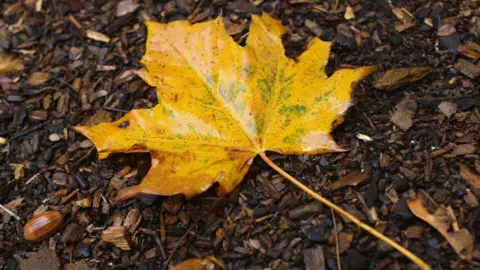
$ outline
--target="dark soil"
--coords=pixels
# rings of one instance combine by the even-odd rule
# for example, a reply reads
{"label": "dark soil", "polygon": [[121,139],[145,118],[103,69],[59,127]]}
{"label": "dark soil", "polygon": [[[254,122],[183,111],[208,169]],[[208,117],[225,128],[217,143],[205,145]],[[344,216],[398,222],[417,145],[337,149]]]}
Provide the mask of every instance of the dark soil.
{"label": "dark soil", "polygon": [[[240,1],[205,0],[138,1],[139,8],[117,17],[117,0],[66,1],[44,0],[40,12],[35,10],[35,1],[0,0],[0,53],[21,59],[25,66],[24,70],[0,76],[0,136],[7,141],[0,145],[0,203],[8,207],[13,200],[23,198],[22,203],[11,208],[19,216],[20,221],[3,212],[0,228],[0,264],[6,269],[17,269],[22,261],[43,248],[54,248],[62,264],[84,262],[99,269],[157,269],[195,257],[212,256],[224,262],[227,269],[312,269],[314,261],[323,263],[326,269],[337,269],[332,214],[293,185],[287,182],[260,160],[256,160],[242,184],[226,198],[217,196],[214,188],[190,201],[180,197],[143,196],[117,205],[112,202],[116,189],[138,183],[148,171],[150,161],[148,154],[120,154],[99,161],[94,147],[82,136],[71,129],[75,124],[91,124],[118,119],[132,109],[153,107],[156,103],[156,91],[130,72],[139,68],[146,38],[144,19],[167,23],[175,20],[206,21],[222,15],[233,23],[246,22],[246,26],[232,36],[241,44],[245,41],[251,14],[264,11],[281,20],[290,31],[285,40],[286,54],[291,57],[299,56],[312,36],[335,42],[328,70],[377,64],[379,71],[359,85],[354,92],[354,102],[343,123],[334,132],[335,140],[348,151],[344,153],[313,156],[274,156],[277,164],[316,191],[409,249],[436,269],[479,269],[477,262],[463,262],[440,233],[411,213],[406,201],[420,194],[453,209],[460,228],[466,228],[477,241],[480,234],[478,192],[459,176],[458,161],[480,170],[478,142],[480,138],[480,74],[468,74],[455,64],[462,58],[480,69],[479,60],[457,52],[458,43],[480,43],[480,1],[373,1],[349,0],[356,18],[348,21],[344,17],[347,1],[340,1],[335,11],[335,1],[293,0]],[[413,263],[391,248],[337,215],[342,269],[415,269]],[[38,208],[59,210],[65,215],[63,227],[50,238],[34,245],[23,238],[23,227]],[[132,209],[139,209],[142,219],[131,240],[131,251],[124,251],[101,240],[102,232],[111,225],[120,225]],[[392,90],[380,90],[372,86],[388,68],[431,67],[432,73],[423,79]],[[407,95],[419,106],[408,131],[402,131],[390,121],[396,106]],[[365,171],[370,175],[360,184],[332,191],[330,184],[350,172]],[[463,154],[431,157],[433,152],[451,144],[471,144],[475,150]],[[407,9],[412,15],[410,28],[399,32],[394,26],[405,24],[392,13],[393,7]],[[442,101],[458,104],[457,114],[447,118],[437,107]],[[34,72],[49,72],[52,78],[37,86],[27,82]],[[447,24],[454,25],[456,32],[439,42],[438,29]],[[94,30],[111,38],[108,43],[86,38],[86,30]],[[358,134],[368,135],[374,141],[368,142],[358,139]],[[475,241],[474,260],[478,260],[479,242]],[[82,208],[84,199],[93,201],[91,207]],[[111,180],[116,178],[126,179],[125,183]]]}

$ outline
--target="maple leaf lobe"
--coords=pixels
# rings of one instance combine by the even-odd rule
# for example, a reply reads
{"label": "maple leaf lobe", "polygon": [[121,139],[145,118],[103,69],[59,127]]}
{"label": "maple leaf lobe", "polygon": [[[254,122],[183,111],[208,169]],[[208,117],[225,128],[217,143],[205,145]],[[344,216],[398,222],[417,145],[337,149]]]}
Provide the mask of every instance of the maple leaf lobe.
{"label": "maple leaf lobe", "polygon": [[[273,151],[283,154],[317,154],[342,150],[331,137],[332,123],[338,124],[350,104],[352,85],[372,72],[373,67],[339,70],[328,78],[324,70],[329,58],[330,43],[314,38],[296,61],[285,56],[281,37],[286,31],[280,22],[264,13],[260,16],[253,15],[246,46],[240,46],[227,34],[221,18],[211,21],[192,25],[185,21],[178,21],[167,24],[147,22],[148,34],[145,54],[141,61],[145,67],[137,73],[149,84],[157,88],[159,104],[151,109],[133,110],[114,123],[103,123],[93,127],[76,127],[76,129],[95,143],[101,159],[115,152],[150,152],[152,157],[152,167],[139,186],[130,189],[136,192],[166,195],[182,193],[189,197],[199,194],[217,181],[225,192],[233,190],[242,180],[255,156],[266,151]],[[128,126],[118,127],[127,121]]]}

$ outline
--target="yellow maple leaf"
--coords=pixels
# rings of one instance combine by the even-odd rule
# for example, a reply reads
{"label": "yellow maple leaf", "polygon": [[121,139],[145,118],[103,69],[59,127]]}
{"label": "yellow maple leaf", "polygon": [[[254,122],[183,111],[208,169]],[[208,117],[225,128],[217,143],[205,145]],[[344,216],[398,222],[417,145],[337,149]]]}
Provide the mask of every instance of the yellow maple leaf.
{"label": "yellow maple leaf", "polygon": [[152,167],[136,191],[166,195],[181,193],[191,197],[204,191],[217,181],[223,190],[228,192],[241,182],[255,156],[266,151],[272,151],[284,154],[316,154],[341,150],[330,135],[333,123],[340,120],[350,104],[352,85],[373,71],[374,67],[340,70],[328,79],[324,70],[329,57],[330,43],[315,38],[309,43],[308,48],[296,61],[285,56],[281,38],[286,29],[280,23],[264,13],[261,17],[253,16],[246,47],[239,46],[227,33],[221,18],[208,22],[192,25],[185,21],[179,21],[168,24],[147,22],[148,34],[145,54],[142,61],[146,68],[138,73],[149,84],[157,88],[159,104],[152,109],[133,110],[118,121],[90,127],[81,126],[75,128],[95,143],[101,159],[114,152],[151,152]]}
{"label": "yellow maple leaf", "polygon": [[93,127],[80,126],[74,127],[94,143],[101,159],[118,152],[150,152],[152,161],[152,167],[139,185],[121,190],[117,196],[118,200],[128,199],[141,193],[167,195],[183,193],[190,198],[208,189],[213,183],[218,182],[222,192],[231,192],[242,180],[257,154],[280,174],[309,194],[367,231],[400,251],[424,269],[430,268],[413,254],[310,189],[281,169],[266,156],[266,150],[284,154],[315,154],[342,151],[330,135],[332,128],[343,121],[342,116],[350,105],[353,85],[374,71],[375,67],[337,70],[331,77],[326,77],[325,68],[328,61],[331,44],[315,38],[311,40],[306,51],[295,60],[286,57],[281,37],[286,31],[280,22],[265,14],[253,17],[245,47],[237,45],[227,33],[221,18],[211,21],[192,25],[184,21],[178,21],[167,24],[147,22],[148,34],[145,54],[141,61],[146,67],[137,73],[149,84],[157,88],[159,104],[151,109],[133,110],[117,121],[110,123],[102,123]]}

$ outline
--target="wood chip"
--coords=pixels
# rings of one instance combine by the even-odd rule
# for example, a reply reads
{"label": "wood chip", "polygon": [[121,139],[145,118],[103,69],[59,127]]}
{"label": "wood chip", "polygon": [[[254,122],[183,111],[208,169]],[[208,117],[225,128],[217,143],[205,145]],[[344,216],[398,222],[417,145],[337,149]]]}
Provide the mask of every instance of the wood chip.
{"label": "wood chip", "polygon": [[101,33],[91,30],[87,30],[86,32],[86,36],[91,39],[102,42],[107,43],[111,42],[110,41],[110,38],[107,36]]}
{"label": "wood chip", "polygon": [[460,72],[466,76],[472,79],[476,79],[480,74],[480,66],[473,64],[468,61],[464,59],[460,59],[455,63],[454,67]]}
{"label": "wood chip", "polygon": [[27,81],[27,83],[33,86],[36,86],[41,85],[47,82],[51,79],[51,77],[50,73],[44,72],[33,72],[29,77]]}
{"label": "wood chip", "polygon": [[480,175],[478,174],[474,171],[468,166],[460,162],[458,164],[460,171],[460,175],[462,178],[463,179],[474,188],[480,190]]}
{"label": "wood chip", "polygon": [[242,20],[239,21],[239,23],[235,23],[228,19],[229,18],[224,18],[224,22],[227,33],[232,36],[243,32],[244,31],[246,27],[246,23]]}
{"label": "wood chip", "polygon": [[312,20],[306,19],[304,23],[305,27],[306,27],[313,33],[318,37],[322,35],[323,34],[323,30],[322,29],[316,22]]}
{"label": "wood chip", "polygon": [[432,69],[428,67],[414,67],[410,68],[391,69],[386,72],[378,79],[374,85],[375,88],[380,89],[391,90],[399,88],[417,81],[422,79],[431,73]]}
{"label": "wood chip", "polygon": [[115,245],[117,247],[123,250],[131,250],[131,247],[129,241],[129,236],[128,232],[126,228],[122,226],[111,226],[104,231],[103,230],[102,236],[102,240],[105,242],[111,243]]}
{"label": "wood chip", "polygon": [[413,121],[412,119],[415,114],[416,114],[417,106],[416,102],[412,100],[407,96],[400,103],[396,105],[396,109],[397,109],[394,114],[390,120],[392,122],[397,126],[404,131],[406,131],[413,125]]}
{"label": "wood chip", "polygon": [[476,194],[473,194],[471,190],[467,189],[466,188],[466,193],[467,193],[464,197],[464,199],[467,205],[468,205],[472,208],[476,208],[480,205],[475,195]]}
{"label": "wood chip", "polygon": [[304,259],[305,269],[308,270],[326,270],[324,254],[321,246],[320,245],[313,248],[305,250],[304,253]]}
{"label": "wood chip", "polygon": [[361,183],[366,180],[370,176],[370,172],[368,171],[363,172],[357,171],[353,171],[344,176],[340,178],[331,185],[331,190],[336,190],[345,186],[355,186]]}
{"label": "wood chip", "polygon": [[410,239],[420,239],[422,236],[425,229],[423,226],[418,225],[415,225],[408,227],[405,232],[405,236]]}
{"label": "wood chip", "polygon": [[[467,45],[460,45],[457,49],[458,52],[465,56],[473,59],[476,60],[480,58],[480,51],[473,49]],[[480,45],[476,45],[479,46],[480,46]]]}
{"label": "wood chip", "polygon": [[130,210],[125,219],[123,225],[130,233],[132,233],[136,230],[142,219],[142,216],[140,210],[135,208],[135,209]]}
{"label": "wood chip", "polygon": [[453,149],[451,154],[450,157],[472,154],[476,152],[477,147],[475,145],[471,144],[459,144],[461,145],[456,145]]}
{"label": "wood chip", "polygon": [[0,74],[5,74],[17,71],[20,71],[24,69],[23,61],[19,59],[15,59],[6,55],[0,55]]}

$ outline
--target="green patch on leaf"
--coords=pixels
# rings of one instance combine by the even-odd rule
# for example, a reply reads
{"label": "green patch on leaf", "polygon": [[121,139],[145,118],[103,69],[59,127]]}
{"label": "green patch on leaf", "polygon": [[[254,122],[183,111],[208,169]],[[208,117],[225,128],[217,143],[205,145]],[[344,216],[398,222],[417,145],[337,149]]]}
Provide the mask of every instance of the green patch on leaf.
{"label": "green patch on leaf", "polygon": [[282,106],[279,111],[280,114],[282,115],[286,115],[301,116],[303,115],[307,112],[308,108],[306,106],[302,105],[294,105],[290,106]]}

